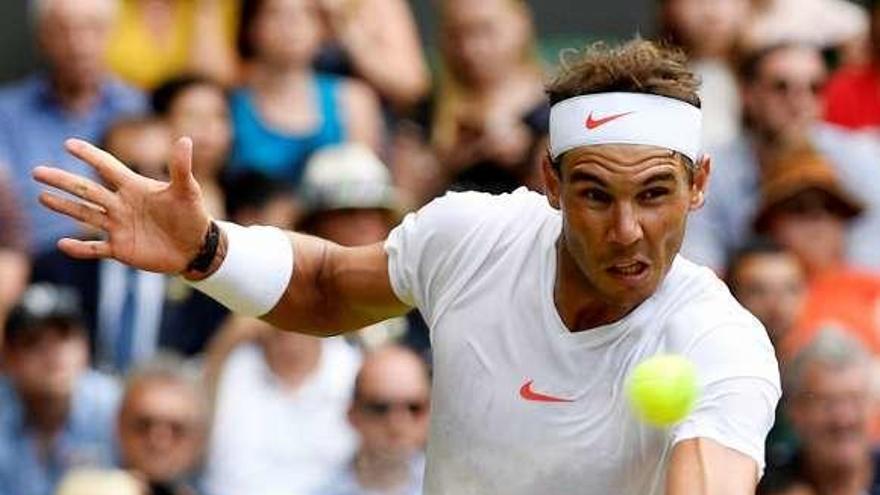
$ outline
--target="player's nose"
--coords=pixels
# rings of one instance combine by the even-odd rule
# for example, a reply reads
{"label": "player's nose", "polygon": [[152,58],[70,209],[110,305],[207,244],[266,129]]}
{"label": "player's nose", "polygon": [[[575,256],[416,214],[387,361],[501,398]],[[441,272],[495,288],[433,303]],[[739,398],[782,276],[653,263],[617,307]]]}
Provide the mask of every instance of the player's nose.
{"label": "player's nose", "polygon": [[611,214],[612,214],[611,223],[608,233],[608,240],[615,244],[627,246],[635,243],[642,239],[644,233],[636,210],[630,203],[621,203],[613,206]]}

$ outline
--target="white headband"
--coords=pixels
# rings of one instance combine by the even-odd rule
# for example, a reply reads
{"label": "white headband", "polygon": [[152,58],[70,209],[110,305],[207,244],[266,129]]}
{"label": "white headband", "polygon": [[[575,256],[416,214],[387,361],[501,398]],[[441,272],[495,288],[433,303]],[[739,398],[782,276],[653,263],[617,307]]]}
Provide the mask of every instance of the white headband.
{"label": "white headband", "polygon": [[550,150],[553,161],[568,150],[583,146],[603,144],[633,144],[652,145],[677,151],[696,162],[700,151],[702,113],[698,107],[676,99],[652,94],[615,92],[578,96],[558,102],[551,108],[550,123]]}

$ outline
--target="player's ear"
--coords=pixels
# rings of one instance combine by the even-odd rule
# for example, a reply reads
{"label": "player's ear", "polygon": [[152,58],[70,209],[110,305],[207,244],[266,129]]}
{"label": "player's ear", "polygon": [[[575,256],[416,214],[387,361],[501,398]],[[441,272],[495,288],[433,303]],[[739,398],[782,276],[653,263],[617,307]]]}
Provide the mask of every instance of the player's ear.
{"label": "player's ear", "polygon": [[[561,174],[561,164],[558,169],[550,159],[549,152],[543,156],[541,163],[542,176],[545,186],[545,192],[549,202],[555,209],[560,209]],[[557,163],[562,162],[560,157]]]}
{"label": "player's ear", "polygon": [[692,212],[702,207],[705,202],[711,168],[711,161],[709,155],[701,155],[693,172],[693,177],[691,183],[691,194],[689,208]]}

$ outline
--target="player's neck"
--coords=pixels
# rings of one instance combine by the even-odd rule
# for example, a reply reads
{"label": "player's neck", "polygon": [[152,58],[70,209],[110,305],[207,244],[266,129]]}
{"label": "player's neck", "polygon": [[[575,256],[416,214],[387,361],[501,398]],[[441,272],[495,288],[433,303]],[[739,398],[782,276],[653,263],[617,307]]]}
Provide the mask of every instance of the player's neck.
{"label": "player's neck", "polygon": [[572,332],[585,331],[604,325],[616,322],[631,312],[638,304],[623,306],[610,304],[601,298],[593,285],[584,276],[579,267],[562,244],[558,242],[557,249],[557,264],[553,298],[556,309],[566,327]]}

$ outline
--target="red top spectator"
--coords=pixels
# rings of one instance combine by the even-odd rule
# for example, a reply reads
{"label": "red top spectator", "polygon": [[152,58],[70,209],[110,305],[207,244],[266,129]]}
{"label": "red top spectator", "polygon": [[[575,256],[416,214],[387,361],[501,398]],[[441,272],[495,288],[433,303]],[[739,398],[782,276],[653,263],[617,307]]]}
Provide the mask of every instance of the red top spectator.
{"label": "red top spectator", "polygon": [[835,74],[828,84],[825,94],[825,119],[829,122],[853,129],[880,129],[880,64],[876,60],[873,64],[851,67],[844,67]]}
{"label": "red top spectator", "polygon": [[827,121],[854,129],[869,129],[880,130],[880,1],[874,0],[872,10],[871,35],[873,53],[872,61],[864,65],[849,67],[845,66],[834,75],[828,84],[825,94],[825,116]]}

